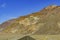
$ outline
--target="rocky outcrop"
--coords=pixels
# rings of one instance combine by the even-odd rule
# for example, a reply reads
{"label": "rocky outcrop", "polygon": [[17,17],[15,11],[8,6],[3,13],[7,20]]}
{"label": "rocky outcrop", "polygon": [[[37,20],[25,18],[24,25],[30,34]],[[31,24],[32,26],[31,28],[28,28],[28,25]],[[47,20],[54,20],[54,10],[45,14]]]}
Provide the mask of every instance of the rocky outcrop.
{"label": "rocky outcrop", "polygon": [[40,35],[48,35],[46,34],[51,35],[56,35],[60,34],[60,6],[49,6],[47,7],[42,10],[38,12],[34,13],[24,16],[19,17],[15,19],[9,20],[5,22],[0,25],[0,33],[5,33],[7,35],[8,34],[12,34],[17,36],[18,35],[33,35],[31,34]]}

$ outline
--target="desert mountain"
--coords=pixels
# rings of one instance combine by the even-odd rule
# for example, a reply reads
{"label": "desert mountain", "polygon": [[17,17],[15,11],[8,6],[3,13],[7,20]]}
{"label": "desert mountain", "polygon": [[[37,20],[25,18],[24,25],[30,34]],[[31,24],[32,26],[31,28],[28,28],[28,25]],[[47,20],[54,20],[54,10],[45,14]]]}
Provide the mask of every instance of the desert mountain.
{"label": "desert mountain", "polygon": [[49,6],[38,12],[33,13],[28,15],[19,17],[15,19],[9,20],[1,24],[1,29],[0,27],[1,31],[0,33],[5,33],[10,34],[8,33],[14,34],[18,34],[18,33],[26,35],[29,34],[38,34],[36,35],[40,34],[38,35],[43,34],[60,34],[60,6],[56,6],[52,5],[53,6]]}

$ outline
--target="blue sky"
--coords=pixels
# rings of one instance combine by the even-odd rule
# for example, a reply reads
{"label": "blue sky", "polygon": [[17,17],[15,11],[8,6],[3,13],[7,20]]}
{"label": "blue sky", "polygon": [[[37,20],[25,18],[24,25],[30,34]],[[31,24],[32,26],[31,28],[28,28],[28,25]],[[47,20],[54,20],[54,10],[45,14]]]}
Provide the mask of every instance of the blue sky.
{"label": "blue sky", "polygon": [[50,5],[54,5],[52,4],[56,5],[60,5],[60,0],[0,0],[0,23],[4,23],[3,22],[13,18],[16,18],[20,16],[27,15],[32,13],[37,12],[41,10],[45,7],[49,6]]}

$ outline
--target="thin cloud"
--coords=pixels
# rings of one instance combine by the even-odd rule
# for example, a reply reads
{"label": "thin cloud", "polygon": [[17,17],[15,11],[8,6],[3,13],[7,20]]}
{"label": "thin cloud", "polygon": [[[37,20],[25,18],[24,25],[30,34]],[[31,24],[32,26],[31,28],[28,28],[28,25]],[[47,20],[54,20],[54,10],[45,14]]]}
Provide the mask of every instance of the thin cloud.
{"label": "thin cloud", "polygon": [[3,8],[7,7],[6,6],[6,3],[3,3],[0,7]]}

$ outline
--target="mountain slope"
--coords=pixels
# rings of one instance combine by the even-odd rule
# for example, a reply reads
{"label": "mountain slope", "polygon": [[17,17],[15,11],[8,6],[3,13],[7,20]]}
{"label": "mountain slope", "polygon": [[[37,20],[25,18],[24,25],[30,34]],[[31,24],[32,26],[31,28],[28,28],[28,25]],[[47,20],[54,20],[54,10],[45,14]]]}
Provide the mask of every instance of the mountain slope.
{"label": "mountain slope", "polygon": [[[29,35],[29,34],[60,34],[60,6],[49,6],[40,11],[40,12],[33,13],[25,16],[22,16],[11,21],[8,22],[8,21],[2,24],[1,24],[1,27],[3,27],[4,29],[0,33],[7,33],[8,35],[10,32],[11,34],[18,34],[19,32],[20,34]],[[4,27],[5,27],[5,28]]]}

